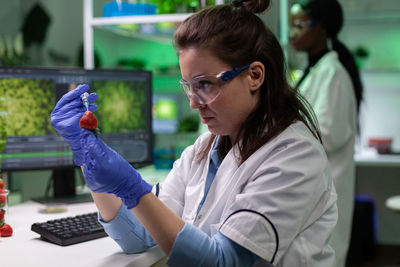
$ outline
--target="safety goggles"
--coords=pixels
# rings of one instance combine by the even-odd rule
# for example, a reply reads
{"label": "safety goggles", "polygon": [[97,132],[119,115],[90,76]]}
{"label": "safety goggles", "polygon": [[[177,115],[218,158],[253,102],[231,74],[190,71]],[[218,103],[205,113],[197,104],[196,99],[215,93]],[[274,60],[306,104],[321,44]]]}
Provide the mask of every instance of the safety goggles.
{"label": "safety goggles", "polygon": [[291,28],[295,28],[299,30],[301,30],[305,28],[310,28],[314,27],[317,23],[317,20],[313,20],[305,21],[300,20],[296,19],[298,20],[294,20],[292,24],[290,26]]}
{"label": "safety goggles", "polygon": [[191,99],[201,104],[208,104],[217,98],[221,91],[222,86],[229,81],[233,79],[250,66],[250,64],[241,67],[237,67],[233,69],[228,71],[224,71],[218,74],[202,75],[195,77],[188,82],[182,79],[179,81],[182,88],[189,100]]}

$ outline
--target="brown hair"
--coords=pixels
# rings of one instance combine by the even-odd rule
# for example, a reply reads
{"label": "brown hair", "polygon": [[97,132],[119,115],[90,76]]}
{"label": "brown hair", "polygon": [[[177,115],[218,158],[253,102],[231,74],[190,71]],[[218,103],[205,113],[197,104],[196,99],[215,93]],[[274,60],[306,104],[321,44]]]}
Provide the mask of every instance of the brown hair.
{"label": "brown hair", "polygon": [[[199,49],[207,49],[217,58],[225,63],[229,64],[232,68],[245,65],[254,61],[259,61],[264,64],[266,71],[264,82],[260,88],[259,103],[257,107],[249,116],[243,124],[238,135],[242,137],[239,148],[240,154],[240,161],[243,162],[262,146],[283,131],[295,121],[303,121],[318,140],[322,142],[315,116],[308,103],[289,86],[286,77],[286,68],[283,52],[279,43],[274,35],[254,13],[261,13],[269,7],[270,0],[250,0],[248,1],[235,1],[231,4],[219,5],[204,9],[188,18],[182,23],[174,34],[175,46],[179,57],[179,51],[193,47]],[[231,149],[232,145],[228,136],[220,136],[218,151],[221,156],[225,156]],[[213,134],[208,144],[199,156],[199,160],[203,159],[207,154],[215,137]]]}

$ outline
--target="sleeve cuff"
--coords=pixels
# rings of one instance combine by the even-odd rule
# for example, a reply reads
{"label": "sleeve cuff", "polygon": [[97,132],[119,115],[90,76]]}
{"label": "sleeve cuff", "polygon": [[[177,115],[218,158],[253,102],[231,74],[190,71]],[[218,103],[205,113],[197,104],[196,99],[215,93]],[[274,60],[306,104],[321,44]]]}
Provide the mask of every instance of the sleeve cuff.
{"label": "sleeve cuff", "polygon": [[154,246],[156,244],[136,217],[131,210],[127,209],[123,204],[114,219],[109,222],[104,222],[99,213],[98,215],[99,221],[102,225],[107,234],[115,241],[119,244],[122,249],[127,253],[135,253],[143,251],[150,247]]}
{"label": "sleeve cuff", "polygon": [[218,233],[212,237],[210,237],[198,228],[188,223],[185,223],[184,227],[178,234],[171,251],[167,263],[168,266],[220,266],[254,266],[260,259],[259,257],[243,247],[237,244],[220,233]]}
{"label": "sleeve cuff", "polygon": [[201,266],[201,260],[204,259],[203,254],[198,252],[204,252],[204,240],[209,238],[206,234],[191,224],[186,222],[183,228],[178,234],[174,243],[167,262],[167,266]]}

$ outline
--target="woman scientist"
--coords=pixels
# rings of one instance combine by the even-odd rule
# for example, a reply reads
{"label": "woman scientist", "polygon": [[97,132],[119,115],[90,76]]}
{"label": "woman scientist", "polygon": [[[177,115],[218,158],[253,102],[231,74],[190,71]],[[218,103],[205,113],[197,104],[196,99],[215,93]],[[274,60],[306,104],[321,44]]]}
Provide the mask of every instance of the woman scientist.
{"label": "woman scientist", "polygon": [[290,22],[291,26],[290,37],[292,46],[297,50],[306,52],[308,56],[308,66],[305,71],[297,86],[298,91],[306,98],[313,108],[319,123],[322,139],[332,171],[332,175],[338,196],[338,223],[332,235],[331,244],[335,251],[337,260],[337,266],[345,266],[346,256],[350,238],[353,210],[355,178],[355,167],[353,158],[355,138],[357,130],[357,114],[362,96],[362,87],[358,71],[352,56],[343,44],[336,38],[342,26],[343,20],[342,8],[337,0],[298,0],[292,6],[290,12]]}
{"label": "woman scientist", "polygon": [[[171,266],[334,266],[334,253],[328,242],[337,219],[336,194],[330,174],[325,152],[320,142],[319,133],[313,116],[306,104],[287,83],[283,53],[278,41],[256,14],[267,9],[270,1],[236,1],[232,4],[220,5],[205,9],[191,16],[180,25],[174,36],[182,77],[180,83],[190,102],[190,107],[197,110],[203,123],[207,124],[209,132],[202,134],[193,145],[186,148],[163,183],[153,188],[143,180],[138,172],[90,131],[79,129],[78,122],[85,109],[79,98],[80,94],[89,90],[88,86],[81,86],[65,95],[57,104],[51,116],[52,125],[73,146],[76,164],[83,166],[83,172],[99,212],[100,219],[110,237],[127,253],[136,253],[158,244],[168,256],[167,264]],[[97,97],[93,93],[88,97],[91,104]],[[97,107],[92,103],[89,108],[93,110]]]}

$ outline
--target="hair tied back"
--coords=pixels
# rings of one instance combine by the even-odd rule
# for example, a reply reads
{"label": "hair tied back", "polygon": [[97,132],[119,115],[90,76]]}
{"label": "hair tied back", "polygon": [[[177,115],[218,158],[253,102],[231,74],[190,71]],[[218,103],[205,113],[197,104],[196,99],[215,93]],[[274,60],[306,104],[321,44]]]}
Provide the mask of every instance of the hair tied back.
{"label": "hair tied back", "polygon": [[233,6],[237,8],[242,6],[243,4],[243,2],[238,0],[233,0],[235,1],[232,1]]}
{"label": "hair tied back", "polygon": [[261,13],[265,11],[269,7],[271,0],[233,0],[231,4],[234,8],[240,8],[252,13]]}
{"label": "hair tied back", "polygon": [[250,1],[248,0],[233,0],[232,3],[234,7],[242,7],[244,6],[244,2]]}

